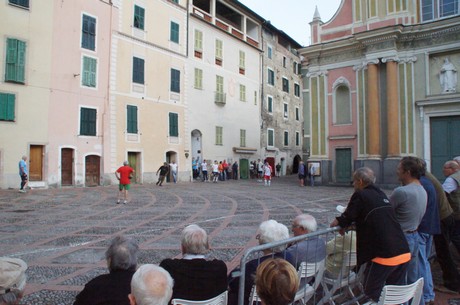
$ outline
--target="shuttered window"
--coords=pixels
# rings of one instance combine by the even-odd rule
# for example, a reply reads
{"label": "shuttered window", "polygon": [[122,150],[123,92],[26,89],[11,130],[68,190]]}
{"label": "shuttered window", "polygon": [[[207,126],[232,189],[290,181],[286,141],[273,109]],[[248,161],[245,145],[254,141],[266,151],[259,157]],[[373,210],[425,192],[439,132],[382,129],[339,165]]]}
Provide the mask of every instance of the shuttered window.
{"label": "shuttered window", "polygon": [[175,69],[171,69],[171,81],[170,90],[173,92],[180,93],[180,71]]}
{"label": "shuttered window", "polygon": [[223,145],[223,128],[224,127],[216,126],[216,131],[215,144],[218,145]]}
{"label": "shuttered window", "polygon": [[12,4],[20,6],[25,8],[29,8],[29,0],[9,0],[9,3]]}
{"label": "shuttered window", "polygon": [[13,94],[4,93],[0,93],[0,120],[3,121],[14,121],[15,119],[15,95]]}
{"label": "shuttered window", "polygon": [[88,108],[81,108],[80,111],[80,135],[92,136],[96,136],[96,125],[97,113],[96,109]]}
{"label": "shuttered window", "polygon": [[177,137],[179,136],[178,125],[178,114],[176,113],[169,113],[169,136],[173,137]]}
{"label": "shuttered window", "polygon": [[170,39],[172,42],[179,43],[179,24],[171,21],[170,28]]}
{"label": "shuttered window", "polygon": [[82,84],[83,86],[92,87],[96,87],[96,78],[97,64],[97,60],[94,58],[87,57],[83,57],[83,63],[82,80]]}
{"label": "shuttered window", "polygon": [[6,69],[5,74],[5,81],[10,82],[25,83],[25,62],[26,42],[15,39],[9,38],[7,40]]}
{"label": "shuttered window", "polygon": [[83,15],[82,20],[82,48],[88,49],[94,51],[95,49],[96,26],[96,19],[92,17],[85,15]]}
{"label": "shuttered window", "polygon": [[129,105],[127,105],[127,132],[133,134],[137,134],[138,132],[138,110],[137,106]]}
{"label": "shuttered window", "polygon": [[135,5],[134,8],[134,27],[139,29],[144,30],[145,11],[145,9],[139,6]]}
{"label": "shuttered window", "polygon": [[144,59],[133,57],[133,68],[132,81],[135,82],[133,83],[144,84],[144,66],[145,64]]}

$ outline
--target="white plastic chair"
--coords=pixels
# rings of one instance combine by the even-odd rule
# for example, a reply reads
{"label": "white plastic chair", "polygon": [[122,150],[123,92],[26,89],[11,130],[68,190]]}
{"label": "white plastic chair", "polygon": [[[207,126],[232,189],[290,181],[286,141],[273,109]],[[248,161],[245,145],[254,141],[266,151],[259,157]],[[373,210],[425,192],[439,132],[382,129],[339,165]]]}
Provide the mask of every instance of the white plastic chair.
{"label": "white plastic chair", "polygon": [[224,292],[217,296],[213,298],[207,300],[197,301],[181,299],[172,299],[171,302],[172,305],[227,305],[228,295],[228,291],[224,291]]}
{"label": "white plastic chair", "polygon": [[[336,277],[328,277],[326,272],[321,282],[323,289],[324,293],[324,297],[320,300],[318,304],[321,305],[326,303],[335,304],[335,299],[343,295],[342,288],[345,290],[344,293],[348,294],[349,297],[354,298],[353,288],[359,286],[362,293],[362,288],[359,275],[350,270],[357,266],[357,258],[355,252],[348,252],[343,255],[341,269],[339,273]],[[341,294],[337,294],[340,289]]]}
{"label": "white plastic chair", "polygon": [[408,285],[387,285],[383,287],[378,303],[372,302],[368,302],[362,305],[369,305],[374,304],[379,305],[402,304],[407,302],[412,299],[410,305],[418,305],[422,296],[424,279],[420,278],[415,282]]}

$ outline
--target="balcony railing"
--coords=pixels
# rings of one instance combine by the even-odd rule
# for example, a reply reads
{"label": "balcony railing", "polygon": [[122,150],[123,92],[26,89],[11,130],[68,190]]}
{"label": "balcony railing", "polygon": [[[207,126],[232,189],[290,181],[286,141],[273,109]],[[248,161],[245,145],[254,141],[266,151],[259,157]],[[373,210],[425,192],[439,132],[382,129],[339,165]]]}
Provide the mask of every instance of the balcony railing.
{"label": "balcony railing", "polygon": [[215,92],[215,103],[218,104],[226,104],[226,94],[221,92]]}

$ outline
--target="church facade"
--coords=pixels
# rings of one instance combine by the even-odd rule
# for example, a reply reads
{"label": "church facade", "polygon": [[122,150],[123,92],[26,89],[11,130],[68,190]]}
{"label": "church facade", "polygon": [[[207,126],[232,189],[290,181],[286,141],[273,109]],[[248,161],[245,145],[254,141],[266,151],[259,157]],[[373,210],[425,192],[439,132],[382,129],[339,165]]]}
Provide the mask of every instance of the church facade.
{"label": "church facade", "polygon": [[460,21],[458,1],[431,1],[429,5],[424,1],[389,0],[377,1],[343,0],[338,10],[331,20],[323,22],[317,10],[310,25],[312,32],[312,44],[298,51],[303,58],[302,64],[304,108],[305,124],[304,129],[304,150],[309,152],[309,161],[318,162],[321,166],[319,179],[324,184],[348,184],[355,169],[364,166],[372,167],[377,177],[377,184],[397,185],[396,167],[402,157],[415,154],[427,161],[428,169],[443,181],[442,168],[444,162],[460,154],[460,87],[457,76],[460,68]]}

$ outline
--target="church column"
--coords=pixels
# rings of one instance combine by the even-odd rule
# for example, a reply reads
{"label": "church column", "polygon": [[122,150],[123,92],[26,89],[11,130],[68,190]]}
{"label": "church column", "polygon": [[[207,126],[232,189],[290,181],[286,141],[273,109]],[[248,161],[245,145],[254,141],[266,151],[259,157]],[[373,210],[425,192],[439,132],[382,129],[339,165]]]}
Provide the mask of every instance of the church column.
{"label": "church column", "polygon": [[368,121],[367,137],[368,141],[368,153],[369,157],[374,158],[380,157],[381,146],[380,139],[380,112],[378,76],[378,68],[377,64],[373,62],[368,64],[368,107],[367,111]]}
{"label": "church column", "polygon": [[398,63],[393,59],[384,59],[383,62],[386,62],[387,74],[386,83],[387,81],[387,149],[388,147],[387,156],[390,157],[396,157],[400,156],[400,127],[399,112],[398,81]]}

